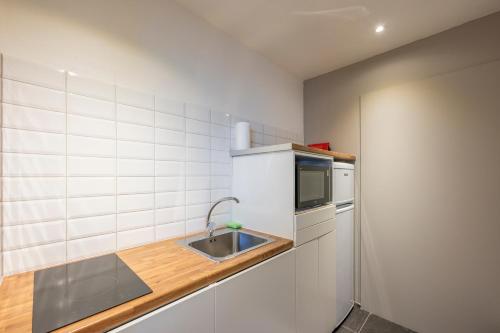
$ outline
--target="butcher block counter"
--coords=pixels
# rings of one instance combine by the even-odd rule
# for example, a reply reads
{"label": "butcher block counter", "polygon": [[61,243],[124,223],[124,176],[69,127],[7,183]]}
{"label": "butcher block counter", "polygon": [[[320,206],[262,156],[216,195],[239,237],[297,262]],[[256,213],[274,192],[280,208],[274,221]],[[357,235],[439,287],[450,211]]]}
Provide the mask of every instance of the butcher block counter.
{"label": "butcher block counter", "polygon": [[[177,239],[167,240],[117,252],[119,256],[154,292],[102,312],[59,329],[55,332],[101,332],[111,329],[160,307],[165,305],[270,258],[293,247],[293,241],[261,233],[253,232],[252,233],[270,238],[275,241],[222,262],[217,263],[177,243]],[[34,277],[34,272],[27,272],[4,278],[3,283],[0,287],[0,332],[31,332],[32,320]]]}

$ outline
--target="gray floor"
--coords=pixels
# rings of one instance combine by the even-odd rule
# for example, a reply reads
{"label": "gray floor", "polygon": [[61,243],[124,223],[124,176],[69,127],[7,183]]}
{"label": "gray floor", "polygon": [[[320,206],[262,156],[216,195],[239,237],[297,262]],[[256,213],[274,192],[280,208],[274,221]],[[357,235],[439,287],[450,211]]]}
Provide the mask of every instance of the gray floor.
{"label": "gray floor", "polygon": [[401,326],[361,309],[359,305],[355,305],[352,311],[339,328],[334,331],[334,333],[416,333],[416,332]]}

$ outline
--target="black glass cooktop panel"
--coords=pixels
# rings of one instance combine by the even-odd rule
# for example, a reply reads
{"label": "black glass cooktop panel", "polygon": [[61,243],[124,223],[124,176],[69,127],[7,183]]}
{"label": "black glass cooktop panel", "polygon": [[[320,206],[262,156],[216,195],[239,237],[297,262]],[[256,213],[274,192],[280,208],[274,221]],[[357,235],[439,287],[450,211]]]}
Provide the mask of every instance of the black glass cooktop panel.
{"label": "black glass cooktop panel", "polygon": [[34,333],[49,332],[95,314],[152,292],[152,291],[115,253],[47,269],[35,272],[34,281],[33,318],[32,327]]}

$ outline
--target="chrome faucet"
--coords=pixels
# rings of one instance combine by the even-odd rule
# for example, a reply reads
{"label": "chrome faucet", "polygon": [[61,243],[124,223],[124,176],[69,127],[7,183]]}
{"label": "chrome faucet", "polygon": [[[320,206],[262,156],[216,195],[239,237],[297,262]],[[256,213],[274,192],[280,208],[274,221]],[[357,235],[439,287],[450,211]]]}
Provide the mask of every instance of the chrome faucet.
{"label": "chrome faucet", "polygon": [[225,201],[229,201],[232,200],[238,203],[240,202],[238,198],[234,197],[225,197],[218,200],[218,201],[213,204],[208,213],[207,219],[206,222],[206,229],[208,233],[209,237],[213,237],[213,236],[215,229],[216,223],[210,221],[212,212],[217,205]]}

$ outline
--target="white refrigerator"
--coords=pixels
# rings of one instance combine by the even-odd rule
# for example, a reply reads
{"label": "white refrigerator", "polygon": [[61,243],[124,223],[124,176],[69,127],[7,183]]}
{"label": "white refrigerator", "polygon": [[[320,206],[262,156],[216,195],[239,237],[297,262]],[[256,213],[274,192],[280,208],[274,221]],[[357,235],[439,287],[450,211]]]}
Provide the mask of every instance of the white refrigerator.
{"label": "white refrigerator", "polygon": [[348,163],[334,162],[334,192],[336,208],[336,228],[337,232],[336,253],[336,326],[339,326],[349,313],[354,305],[354,165]]}

